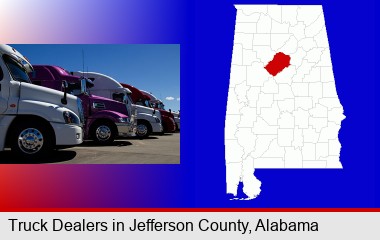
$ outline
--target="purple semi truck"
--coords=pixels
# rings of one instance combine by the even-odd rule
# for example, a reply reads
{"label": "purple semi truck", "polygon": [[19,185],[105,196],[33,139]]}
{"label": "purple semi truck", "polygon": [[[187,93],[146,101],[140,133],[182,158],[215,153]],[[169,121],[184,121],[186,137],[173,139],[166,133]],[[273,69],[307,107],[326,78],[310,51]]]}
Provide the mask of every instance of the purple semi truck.
{"label": "purple semi truck", "polygon": [[43,65],[33,65],[34,71],[29,74],[31,80],[34,84],[58,90],[61,90],[63,79],[68,83],[68,91],[81,99],[84,113],[84,139],[90,139],[96,141],[97,143],[106,145],[112,143],[117,136],[121,136],[126,137],[135,136],[137,123],[133,115],[129,116],[128,110],[124,104],[120,102],[90,94],[87,90],[88,87],[92,87],[93,85],[92,81],[82,77],[73,76],[69,72],[62,68],[57,66]]}

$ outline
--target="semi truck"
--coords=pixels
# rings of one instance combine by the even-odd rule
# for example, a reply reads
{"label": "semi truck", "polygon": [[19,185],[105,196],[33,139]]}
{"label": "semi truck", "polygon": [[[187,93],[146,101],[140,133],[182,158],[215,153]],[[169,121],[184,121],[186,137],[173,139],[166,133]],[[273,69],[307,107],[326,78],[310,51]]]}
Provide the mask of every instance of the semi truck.
{"label": "semi truck", "polygon": [[84,127],[84,139],[94,140],[96,142],[101,145],[107,145],[112,143],[118,136],[126,137],[135,136],[136,129],[136,125],[132,116],[128,111],[124,103],[95,95],[89,93],[88,88],[92,87],[93,85],[92,81],[86,78],[71,75],[67,70],[58,66],[44,65],[33,65],[34,71],[29,75],[34,84],[58,90],[61,90],[61,85],[63,81],[67,81],[69,91],[80,98],[83,104],[85,122]]}
{"label": "semi truck", "polygon": [[40,86],[33,85],[27,74],[33,71],[33,67],[26,58],[13,47],[6,45],[0,45],[0,152],[9,146],[16,155],[25,159],[34,160],[45,155],[54,149],[81,144],[83,140],[83,132],[82,128],[83,112],[80,99],[70,94],[67,94],[67,82],[64,81],[60,83],[64,92],[54,90]]}
{"label": "semi truck", "polygon": [[169,112],[171,112],[173,114],[175,123],[176,124],[176,128],[179,132],[180,130],[180,113],[179,109],[178,112],[172,112],[169,108]]}
{"label": "semi truck", "polygon": [[84,72],[78,71],[71,73],[75,76],[85,76],[94,82],[94,86],[90,90],[91,93],[100,96],[124,102],[126,105],[130,105],[133,110],[134,108],[137,118],[137,128],[136,133],[137,137],[142,138],[146,138],[152,133],[163,133],[163,128],[161,122],[161,117],[160,112],[153,109],[149,107],[143,106],[136,104],[132,99],[132,91],[128,88],[134,88],[128,84],[129,87],[122,86],[120,83],[111,77],[100,73],[92,72]]}
{"label": "semi truck", "polygon": [[[165,110],[163,102],[157,98],[151,93],[147,91],[141,90],[139,91],[143,92],[141,93],[145,95],[146,99],[149,99],[149,103],[151,106],[152,107],[160,111],[161,114],[163,119],[164,131],[167,132],[174,132],[177,130],[177,126],[173,113],[170,112]],[[178,118],[178,126],[180,122]]]}

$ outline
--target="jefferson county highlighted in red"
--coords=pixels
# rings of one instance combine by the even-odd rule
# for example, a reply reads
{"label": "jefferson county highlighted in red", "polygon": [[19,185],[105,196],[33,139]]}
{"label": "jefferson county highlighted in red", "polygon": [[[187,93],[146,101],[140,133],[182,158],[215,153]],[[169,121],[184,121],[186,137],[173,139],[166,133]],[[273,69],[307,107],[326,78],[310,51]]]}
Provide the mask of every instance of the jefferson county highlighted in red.
{"label": "jefferson county highlighted in red", "polygon": [[273,76],[275,76],[285,68],[290,66],[290,56],[285,54],[281,52],[277,53],[276,53],[274,57],[265,67],[266,70]]}

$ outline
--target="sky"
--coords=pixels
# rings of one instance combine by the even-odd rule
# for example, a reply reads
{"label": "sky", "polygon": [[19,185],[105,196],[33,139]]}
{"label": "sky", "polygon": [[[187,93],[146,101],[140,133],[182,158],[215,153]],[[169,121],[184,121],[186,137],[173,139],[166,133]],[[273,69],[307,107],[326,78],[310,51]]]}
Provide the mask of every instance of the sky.
{"label": "sky", "polygon": [[136,87],[141,90],[145,90],[152,93],[164,102],[166,110],[170,109],[174,111],[180,110],[180,46],[176,44],[84,44],[10,44],[27,58],[32,64],[56,65],[64,68],[69,71],[83,71],[83,56],[82,52],[84,52],[84,71],[97,72],[110,76],[120,82],[127,83]]}

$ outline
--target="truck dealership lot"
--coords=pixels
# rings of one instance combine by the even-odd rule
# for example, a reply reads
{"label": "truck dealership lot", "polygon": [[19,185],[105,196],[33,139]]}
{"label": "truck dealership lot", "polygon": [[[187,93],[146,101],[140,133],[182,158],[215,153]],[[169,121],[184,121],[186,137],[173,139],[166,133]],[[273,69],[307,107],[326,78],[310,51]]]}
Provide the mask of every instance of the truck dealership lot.
{"label": "truck dealership lot", "polygon": [[[100,146],[91,141],[87,141],[76,147],[55,151],[53,152],[51,157],[40,159],[39,163],[70,164],[180,164],[180,133],[172,133],[174,134],[154,135],[142,140],[133,138],[119,139],[109,146]],[[5,164],[18,164],[33,163],[33,162],[20,159],[16,160],[9,149],[3,152],[0,152],[0,163]]]}

